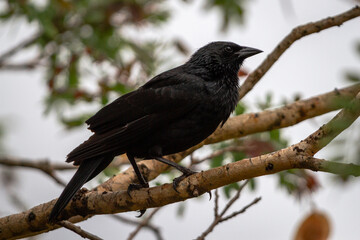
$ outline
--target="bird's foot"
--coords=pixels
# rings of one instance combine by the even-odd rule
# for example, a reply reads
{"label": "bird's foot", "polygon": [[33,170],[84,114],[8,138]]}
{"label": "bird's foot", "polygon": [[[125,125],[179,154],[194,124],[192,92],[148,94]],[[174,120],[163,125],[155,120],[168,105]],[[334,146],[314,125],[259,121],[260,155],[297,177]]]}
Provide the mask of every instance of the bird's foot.
{"label": "bird's foot", "polygon": [[183,174],[182,175],[178,177],[173,179],[173,188],[175,191],[179,193],[177,190],[177,188],[180,182],[187,177],[197,172],[191,170],[187,168],[183,168],[182,171]]}
{"label": "bird's foot", "polygon": [[143,188],[149,188],[149,184],[147,183],[140,184],[132,183],[130,184],[129,185],[127,191],[127,193],[131,199],[131,192],[135,190],[139,190]]}
{"label": "bird's foot", "polygon": [[[178,177],[173,179],[173,189],[177,192],[179,193],[179,191],[177,191],[177,188],[180,182],[187,177],[193,174],[198,173],[187,168],[183,168],[182,170],[183,174],[182,175]],[[206,192],[209,194],[209,202],[212,198],[212,194],[211,191]]]}
{"label": "bird's foot", "polygon": [[[127,191],[127,195],[128,194],[130,198],[132,198],[131,196],[131,192],[135,190],[139,190],[143,188],[149,188],[149,184],[148,183],[140,184],[131,183],[128,187]],[[139,218],[143,216],[146,211],[146,209],[142,209],[138,211],[141,213],[137,216],[135,217]]]}

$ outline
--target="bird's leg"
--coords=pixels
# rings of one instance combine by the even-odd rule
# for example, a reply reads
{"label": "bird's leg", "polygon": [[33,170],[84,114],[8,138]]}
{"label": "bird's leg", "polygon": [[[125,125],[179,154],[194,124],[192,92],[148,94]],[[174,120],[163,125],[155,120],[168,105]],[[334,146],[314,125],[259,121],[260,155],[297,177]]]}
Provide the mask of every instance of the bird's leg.
{"label": "bird's leg", "polygon": [[149,185],[141,173],[136,162],[134,157],[132,155],[128,154],[127,155],[127,156],[137,176],[139,183],[140,184],[133,184],[135,183],[130,184],[128,190],[128,194],[132,190],[143,188],[148,188],[149,186]]}
{"label": "bird's leg", "polygon": [[183,173],[180,177],[175,178],[173,181],[173,187],[176,192],[178,192],[177,189],[178,185],[182,180],[188,176],[193,175],[191,174],[197,173],[187,168],[182,166],[174,162],[161,157],[155,157],[153,158],[161,162],[169,165],[175,168]]}
{"label": "bird's leg", "polygon": [[[155,157],[153,158],[161,162],[169,165],[177,169],[183,173],[184,174],[178,177],[173,180],[173,189],[177,192],[178,192],[177,189],[178,184],[185,178],[197,172],[191,170],[188,168],[182,166],[174,162],[161,157]],[[206,193],[210,194],[209,195],[209,200],[211,200],[212,196],[211,191],[210,191]]]}
{"label": "bird's leg", "polygon": [[[131,198],[131,191],[136,190],[138,190],[142,188],[148,188],[149,186],[148,182],[145,180],[138,167],[134,157],[132,155],[128,154],[127,155],[127,156],[137,176],[138,180],[140,184],[131,183],[128,188],[127,191],[128,194]],[[136,216],[137,217],[141,217],[146,211],[146,209],[142,209],[138,211],[140,211],[140,215]]]}

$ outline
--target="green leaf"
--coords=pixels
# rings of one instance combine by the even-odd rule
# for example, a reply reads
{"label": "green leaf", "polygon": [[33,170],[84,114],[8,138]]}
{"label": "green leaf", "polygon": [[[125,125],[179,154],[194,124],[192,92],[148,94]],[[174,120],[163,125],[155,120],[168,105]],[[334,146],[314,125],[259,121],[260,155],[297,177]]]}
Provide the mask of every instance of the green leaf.
{"label": "green leaf", "polygon": [[250,189],[251,190],[255,190],[257,186],[256,181],[253,177],[252,179],[249,179],[249,181],[248,185]]}
{"label": "green leaf", "polygon": [[276,129],[269,131],[270,139],[276,142],[279,142],[280,140],[280,131],[279,129]]}
{"label": "green leaf", "polygon": [[222,166],[223,160],[224,160],[224,156],[222,155],[218,155],[220,156],[217,156],[211,159],[213,160],[210,161],[210,165],[212,169],[213,168],[217,167]]}
{"label": "green leaf", "polygon": [[360,82],[360,74],[352,73],[347,73],[346,76],[346,80],[350,82],[356,83]]}
{"label": "green leaf", "polygon": [[109,87],[110,90],[123,94],[125,94],[133,90],[133,89],[128,87],[128,86],[125,85],[120,83],[117,83]]}
{"label": "green leaf", "polygon": [[237,183],[232,183],[228,185],[223,188],[225,196],[229,199],[231,196],[231,192],[235,190],[238,190],[239,188],[239,184]]}
{"label": "green leaf", "polygon": [[108,167],[102,172],[106,175],[105,176],[109,177],[113,177],[115,175],[119,173],[119,169],[115,167]]}
{"label": "green leaf", "polygon": [[92,115],[90,114],[84,114],[84,115],[68,118],[64,117],[64,115],[61,119],[61,122],[68,128],[66,129],[71,129],[75,127],[82,126],[87,119]]}
{"label": "green leaf", "polygon": [[73,88],[77,87],[79,82],[78,65],[78,61],[77,59],[75,60],[71,60],[70,63],[68,73],[68,87]]}
{"label": "green leaf", "polygon": [[236,107],[235,110],[235,115],[239,115],[244,113],[246,111],[246,107],[244,103],[243,102],[239,102]]}
{"label": "green leaf", "polygon": [[101,99],[101,103],[102,105],[106,105],[109,101],[109,98],[107,94],[102,94]]}
{"label": "green leaf", "polygon": [[243,159],[247,157],[245,153],[243,152],[232,152],[233,161],[235,162]]}

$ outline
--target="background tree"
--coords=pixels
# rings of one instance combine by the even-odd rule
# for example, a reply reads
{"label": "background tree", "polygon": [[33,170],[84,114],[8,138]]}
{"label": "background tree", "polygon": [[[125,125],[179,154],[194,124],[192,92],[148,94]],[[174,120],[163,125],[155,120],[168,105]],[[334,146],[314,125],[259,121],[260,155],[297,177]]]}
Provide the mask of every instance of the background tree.
{"label": "background tree", "polygon": [[[53,1],[44,3],[27,1],[9,1],[3,4],[2,18],[4,25],[12,27],[29,22],[30,29],[19,43],[4,50],[0,57],[0,68],[4,71],[17,70],[13,73],[20,75],[20,70],[34,70],[41,73],[46,82],[45,110],[49,118],[55,117],[69,129],[82,125],[83,121],[99,108],[119,95],[131,90],[151,77],[155,73],[180,63],[189,52],[187,45],[192,41],[178,40],[181,32],[166,39],[162,37],[162,27],[167,24],[171,25],[171,13],[184,12],[177,7],[189,8],[190,3],[174,3],[170,4],[160,1],[80,1],[73,2]],[[340,120],[348,119],[358,111],[353,109],[353,101],[360,86],[355,85],[350,88],[329,93],[321,98],[324,102],[313,99],[306,101],[299,101],[293,105],[294,111],[284,109],[256,114],[243,115],[228,124],[224,131],[209,139],[206,143],[212,143],[227,139],[234,140],[219,143],[194,154],[185,164],[196,164],[197,169],[208,169],[208,164],[214,168],[230,162],[236,162],[245,158],[254,157],[289,146],[288,140],[279,129],[309,118],[337,109],[344,108]],[[256,72],[249,76],[241,95],[246,93],[247,86],[252,87],[268,69],[295,40],[304,36],[344,22],[359,15],[357,8],[335,20],[329,19],[305,26],[291,33],[268,57]],[[231,29],[239,30],[237,25],[243,22],[245,9],[250,8],[252,4],[241,1],[211,1],[201,6],[209,16],[215,10],[221,18],[215,31],[226,31],[225,35],[228,40],[237,41],[238,37],[231,37]],[[298,197],[317,189],[319,180],[317,176],[305,170],[290,170],[281,172],[276,175],[280,185]],[[32,161],[23,161],[20,154],[10,152],[17,157],[10,158],[6,155],[0,160],[3,165],[29,166],[40,169],[61,184],[63,181],[54,173],[55,169],[62,170],[69,169],[69,166],[39,163],[34,156],[25,156]],[[272,86],[273,94],[264,94],[255,101],[249,101],[239,104],[236,114],[267,109],[273,106],[280,106],[279,102],[292,102],[293,100],[282,100],[276,94],[277,89],[283,97],[282,88]],[[20,196],[17,188],[11,186],[15,179],[21,181],[22,177],[14,178],[15,173],[6,168],[2,172],[7,194],[18,207],[25,209],[40,202],[25,204],[29,199]],[[356,141],[357,135],[346,137],[346,141],[340,141],[328,149],[351,148],[350,153],[333,154],[333,158],[343,161],[357,163],[359,147]],[[286,69],[289,74],[287,79],[282,78],[280,82],[285,87],[286,81],[295,86],[293,78],[304,71],[309,79],[317,80],[315,68],[308,69],[298,61],[293,69]],[[234,200],[242,188],[235,180],[223,188],[226,198],[232,197],[227,206]],[[348,172],[338,168],[325,170],[341,173],[338,181],[349,180],[348,174],[358,174],[357,168],[351,165]],[[259,47],[269,45],[269,54],[277,42],[270,43],[261,34],[251,45]],[[104,173],[110,177],[124,167],[124,162],[121,158]],[[143,220],[141,226],[147,226],[160,239],[159,229],[147,223],[157,210]],[[347,75],[348,80],[359,82],[358,72],[352,70]],[[171,172],[156,181],[156,185],[166,182],[173,177]],[[225,218],[226,206],[223,212],[215,211],[215,226],[219,219]],[[325,93],[339,84],[328,84],[315,94]],[[241,126],[232,123],[250,116],[254,118]],[[303,135],[291,140],[293,144],[309,135],[312,131],[304,131]],[[151,173],[154,177],[164,170],[155,164]],[[254,131],[248,130],[258,117],[266,127],[255,124]],[[264,175],[257,171],[253,172],[243,166],[249,176]],[[82,136],[73,140],[73,144],[69,144],[70,149],[86,137]],[[292,5],[282,4],[284,14],[290,12]],[[313,44],[307,49],[315,54],[319,45]],[[116,182],[116,178],[103,184],[100,190]],[[100,236],[105,237],[103,228],[93,229]],[[304,96],[310,97],[316,93],[307,88]],[[267,163],[264,169],[273,173],[273,165]],[[257,188],[256,180],[250,180],[251,189]],[[206,222],[204,227],[195,233],[200,235],[210,223]],[[190,152],[174,156],[179,161]],[[120,173],[119,178],[124,184],[132,178],[125,179]],[[281,118],[271,123],[271,114]],[[305,148],[296,147],[294,152],[301,153]],[[316,68],[320,68],[322,72],[330,70],[325,67],[321,68],[316,63]],[[352,127],[353,132],[358,132],[358,124]],[[217,194],[215,198],[217,210],[219,198]],[[317,125],[328,122],[322,118]],[[331,105],[331,100],[336,99],[337,105]],[[257,32],[264,33],[267,29],[261,28]],[[334,49],[341,48],[343,44],[337,44]],[[326,49],[326,55],[335,50]],[[345,101],[336,95],[348,97]],[[340,64],[342,56],[337,56],[337,60]],[[25,87],[25,83],[21,82],[18,87]],[[205,43],[215,39],[208,37]],[[319,158],[312,161],[321,164]],[[39,156],[48,156],[43,151]],[[273,80],[265,77],[261,81]],[[256,106],[247,102],[258,102]],[[244,127],[243,134],[238,128]],[[99,177],[100,182],[104,181],[104,177]],[[192,191],[194,196],[201,193]],[[331,64],[323,62],[323,67]],[[27,101],[20,96],[19,101]],[[37,136],[31,136],[32,142]],[[245,137],[251,133],[258,133]],[[191,29],[184,21],[185,26]],[[31,80],[31,75],[27,76]]]}

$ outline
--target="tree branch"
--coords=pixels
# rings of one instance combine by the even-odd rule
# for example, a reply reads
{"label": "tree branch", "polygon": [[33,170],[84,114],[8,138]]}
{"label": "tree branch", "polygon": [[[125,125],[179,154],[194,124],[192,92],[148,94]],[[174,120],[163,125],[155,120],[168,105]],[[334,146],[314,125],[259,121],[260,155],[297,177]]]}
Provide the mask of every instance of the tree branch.
{"label": "tree branch", "polygon": [[97,236],[82,229],[80,228],[82,227],[77,226],[72,223],[68,221],[65,220],[63,221],[58,222],[58,224],[74,232],[80,236],[84,238],[86,238],[92,240],[102,240],[102,238],[100,238]]}
{"label": "tree branch", "polygon": [[0,63],[0,70],[16,71],[27,70],[31,70],[35,68],[39,65],[40,61],[41,60],[36,60],[38,61],[32,61],[24,63],[12,64],[4,64]]}
{"label": "tree branch", "polygon": [[245,212],[248,208],[260,201],[261,199],[260,197],[256,198],[250,203],[241,209],[241,210],[233,212],[233,213],[227,216],[224,216],[232,205],[240,198],[240,194],[249,181],[248,179],[246,182],[242,184],[238,190],[237,190],[235,195],[230,199],[224,208],[219,214],[218,210],[218,199],[219,197],[217,189],[215,191],[215,198],[214,203],[215,201],[214,214],[214,219],[212,223],[210,225],[197,239],[198,240],[203,240],[208,234],[212,232],[215,227],[220,223],[228,220],[240,214]]}
{"label": "tree branch", "polygon": [[0,165],[2,165],[10,167],[20,167],[31,168],[40,170],[45,169],[49,169],[58,171],[69,170],[73,170],[78,168],[72,165],[66,164],[60,163],[62,164],[55,163],[51,163],[48,159],[32,160],[23,158],[19,158],[6,156],[6,157],[2,156],[1,158],[0,156]]}
{"label": "tree branch", "polygon": [[239,99],[242,99],[254,86],[266,73],[272,66],[289,47],[296,41],[302,38],[311,34],[316,33],[329,28],[342,25],[343,23],[352,19],[360,16],[360,6],[355,6],[355,7],[345,12],[335,16],[326,18],[322,20],[301,25],[293,29],[275,48],[267,57],[256,70],[249,75],[241,87],[239,91]]}
{"label": "tree branch", "polygon": [[[149,226],[149,225],[151,218],[162,208],[156,208],[144,219],[140,222],[139,223],[136,229],[131,233],[127,239],[128,240],[132,240],[138,234],[141,229],[141,228]],[[158,228],[153,229],[153,230],[158,240],[162,240],[163,239]]]}
{"label": "tree branch", "polygon": [[59,184],[64,186],[66,185],[55,173],[56,170],[66,170],[77,169],[74,166],[66,164],[56,164],[52,163],[52,164],[47,160],[33,161],[25,159],[20,159],[12,157],[0,157],[0,165],[2,165],[10,167],[22,167],[36,169],[41,171],[46,174]]}
{"label": "tree branch", "polygon": [[[111,216],[115,219],[122,222],[123,223],[125,223],[136,226],[138,226],[142,223],[139,221],[137,221],[130,219],[124,217],[119,215],[109,215]],[[148,229],[152,231],[158,240],[162,240],[163,238],[162,236],[159,228],[155,226],[148,222],[147,224],[141,226]]]}
{"label": "tree branch", "polygon": [[41,34],[42,33],[38,33],[27,39],[12,48],[4,53],[0,56],[0,65],[2,65],[5,61],[8,58],[12,56],[22,49],[26,48],[35,43]]}
{"label": "tree branch", "polygon": [[[280,150],[275,152],[227,164],[226,165],[191,175],[180,182],[176,192],[173,188],[171,184],[165,184],[161,186],[138,190],[131,193],[131,197],[124,191],[109,192],[105,191],[100,194],[96,191],[83,191],[76,196],[72,201],[64,210],[60,216],[61,219],[69,219],[73,222],[82,221],[91,215],[96,214],[110,214],[128,211],[134,211],[142,209],[158,207],[192,198],[217,188],[242,180],[275,173],[285,170],[297,168],[308,169],[315,171],[322,171],[331,172],[333,164],[323,160],[313,158],[313,154],[325,146],[322,141],[327,143],[340,133],[356,120],[360,113],[360,93],[357,97],[353,100],[351,106],[342,110],[328,123],[299,143]],[[56,200],[56,199],[40,205],[21,213],[0,218],[0,239],[12,239],[20,237],[25,237],[34,235],[57,228],[57,225],[48,225],[47,218]],[[341,164],[345,172],[353,173],[353,165]],[[338,173],[340,169],[336,169],[333,173]],[[342,122],[346,122],[346,124],[337,125]]]}

